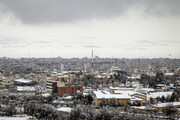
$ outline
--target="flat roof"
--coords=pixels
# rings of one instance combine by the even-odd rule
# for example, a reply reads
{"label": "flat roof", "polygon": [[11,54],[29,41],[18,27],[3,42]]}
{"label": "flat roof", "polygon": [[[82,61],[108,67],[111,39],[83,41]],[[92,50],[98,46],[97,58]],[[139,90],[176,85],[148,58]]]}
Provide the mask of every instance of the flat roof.
{"label": "flat roof", "polygon": [[33,86],[23,86],[25,87],[21,86],[17,86],[17,91],[35,91],[35,87]]}
{"label": "flat roof", "polygon": [[111,94],[110,92],[106,91],[94,91],[95,96],[96,94],[97,99],[102,99],[100,98],[108,99],[112,98],[119,99],[128,99],[132,98],[128,95],[124,94]]}
{"label": "flat roof", "polygon": [[143,96],[147,96],[146,95],[135,91],[124,91],[114,90],[114,93],[117,94],[126,94],[131,95],[138,94]]}
{"label": "flat roof", "polygon": [[159,103],[152,106],[157,107],[163,107],[172,106],[170,105],[175,106],[179,106],[180,104],[180,102],[167,102],[165,103]]}
{"label": "flat roof", "polygon": [[18,79],[14,80],[15,82],[28,83],[32,82],[32,80],[21,78],[22,79]]}
{"label": "flat roof", "polygon": [[123,89],[130,90],[134,90],[134,88],[130,88],[122,87],[112,87],[111,85],[110,89],[114,89],[125,90]]}

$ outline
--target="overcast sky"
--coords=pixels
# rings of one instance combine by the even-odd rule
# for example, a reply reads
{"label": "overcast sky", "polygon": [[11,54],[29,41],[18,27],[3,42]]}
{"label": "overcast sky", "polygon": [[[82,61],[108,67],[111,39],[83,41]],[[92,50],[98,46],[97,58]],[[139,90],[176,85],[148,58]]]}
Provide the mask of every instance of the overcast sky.
{"label": "overcast sky", "polygon": [[24,57],[58,57],[58,56],[67,58],[76,57],[91,57],[91,50],[94,49],[94,54],[100,57],[129,58],[157,58],[161,57],[180,58],[180,0],[0,0],[0,57],[17,57],[15,58]]}

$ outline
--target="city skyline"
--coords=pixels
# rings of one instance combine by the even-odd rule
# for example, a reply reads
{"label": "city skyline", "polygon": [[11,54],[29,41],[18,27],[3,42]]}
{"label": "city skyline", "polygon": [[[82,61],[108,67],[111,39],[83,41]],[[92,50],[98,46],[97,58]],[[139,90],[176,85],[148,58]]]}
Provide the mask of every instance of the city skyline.
{"label": "city skyline", "polygon": [[79,57],[91,57],[91,50],[94,49],[94,56],[104,57],[125,58],[161,58],[159,57],[168,58],[180,58],[179,48],[180,42],[179,37],[180,39],[180,10],[179,6],[180,1],[176,0],[172,1],[168,0],[163,1],[159,0],[154,1],[150,0],[114,0],[116,1],[101,0],[97,1],[93,0],[89,1],[79,0],[76,1],[70,0],[65,1],[61,0],[40,0],[22,1],[16,0],[13,2],[9,0],[0,1],[0,57],[12,57],[16,58],[25,57],[62,57],[66,58]]}

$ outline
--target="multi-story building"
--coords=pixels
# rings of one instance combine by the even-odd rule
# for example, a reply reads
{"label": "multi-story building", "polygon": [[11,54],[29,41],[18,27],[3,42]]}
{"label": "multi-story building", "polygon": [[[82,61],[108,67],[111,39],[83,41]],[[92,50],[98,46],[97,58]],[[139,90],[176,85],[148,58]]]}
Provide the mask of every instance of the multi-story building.
{"label": "multi-story building", "polygon": [[61,87],[57,87],[57,91],[59,96],[68,95],[73,95],[77,93],[78,92],[83,93],[83,86],[79,85],[75,85],[67,84],[66,85]]}
{"label": "multi-story building", "polygon": [[162,112],[165,108],[170,106],[171,108],[171,106],[175,107],[179,109],[180,107],[180,102],[168,102],[164,103],[159,103],[152,106],[153,108],[159,112]]}
{"label": "multi-story building", "polygon": [[52,73],[51,78],[56,80],[58,81],[65,82],[72,82],[76,77],[76,75],[74,74],[69,74],[60,73],[56,74],[53,74]]}
{"label": "multi-story building", "polygon": [[1,78],[0,81],[0,92],[3,92],[4,91],[5,85],[3,83]]}
{"label": "multi-story building", "polygon": [[95,97],[94,96],[95,102],[95,106],[99,106],[101,103],[105,103],[106,104],[110,103],[111,99],[115,99],[115,102],[118,104],[125,105],[129,103],[130,103],[131,99],[132,98],[128,95],[122,94],[124,95],[118,94],[111,94],[110,92],[104,91],[94,91]]}
{"label": "multi-story building", "polygon": [[57,92],[57,82],[59,82],[52,79],[48,78],[50,79],[47,79],[47,85],[46,83],[47,92],[52,93],[50,94],[55,93]]}
{"label": "multi-story building", "polygon": [[113,94],[114,94],[115,89],[116,90],[121,91],[134,91],[134,88],[126,88],[114,87],[110,87],[110,93]]}
{"label": "multi-story building", "polygon": [[138,103],[142,106],[143,104],[146,100],[146,95],[138,92],[133,89],[135,88],[126,88],[114,87],[110,87],[110,91],[94,91],[95,97],[95,106],[99,106],[100,104],[101,103],[106,102],[104,103],[109,104],[111,100],[111,99],[115,99],[116,104],[126,105],[128,103],[133,103],[131,104]]}

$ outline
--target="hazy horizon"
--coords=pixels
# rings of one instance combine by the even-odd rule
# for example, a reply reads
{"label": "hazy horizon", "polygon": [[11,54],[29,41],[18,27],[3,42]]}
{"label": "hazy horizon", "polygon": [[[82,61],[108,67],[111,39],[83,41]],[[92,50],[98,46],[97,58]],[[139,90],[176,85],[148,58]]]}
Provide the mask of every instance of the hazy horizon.
{"label": "hazy horizon", "polygon": [[[32,58],[38,59],[42,59],[40,58],[44,59],[42,58],[49,59],[58,58],[67,59],[71,59],[76,58],[81,59],[85,58],[92,59],[92,57],[91,56],[77,57],[78,56],[74,57],[76,56],[72,57],[63,57],[59,56],[49,57],[25,57],[27,56],[23,57],[9,57],[4,56],[0,57],[1,58],[17,59],[34,59]],[[164,57],[154,58],[150,58],[142,57],[132,58],[118,57],[102,57],[98,56],[98,58],[107,59],[105,58],[110,59],[180,59],[180,58]],[[95,55],[93,58],[95,59]]]}
{"label": "hazy horizon", "polygon": [[180,33],[179,35],[180,27],[180,13],[179,0],[123,0],[116,0],[112,1],[106,0],[92,0],[88,1],[80,0],[75,1],[73,0],[27,0],[22,1],[20,0],[2,0],[0,3],[0,57],[17,58],[25,57],[32,58],[32,57],[39,58],[50,58],[54,57],[71,58],[76,58],[91,57],[91,50],[94,49],[94,56],[98,56],[101,58],[174,58],[180,58]]}

